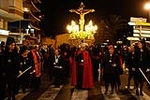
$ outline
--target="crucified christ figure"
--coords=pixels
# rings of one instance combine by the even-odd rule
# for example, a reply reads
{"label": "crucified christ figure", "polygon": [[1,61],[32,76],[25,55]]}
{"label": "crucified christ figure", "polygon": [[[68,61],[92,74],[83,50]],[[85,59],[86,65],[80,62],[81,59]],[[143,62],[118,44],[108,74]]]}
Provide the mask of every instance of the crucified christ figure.
{"label": "crucified christ figure", "polygon": [[84,9],[85,6],[83,2],[82,1],[78,9],[72,9],[68,11],[72,12],[76,12],[75,13],[80,15],[79,23],[80,25],[80,30],[83,31],[84,29],[85,20],[84,17],[85,15],[91,12],[94,12],[96,10],[92,9]]}

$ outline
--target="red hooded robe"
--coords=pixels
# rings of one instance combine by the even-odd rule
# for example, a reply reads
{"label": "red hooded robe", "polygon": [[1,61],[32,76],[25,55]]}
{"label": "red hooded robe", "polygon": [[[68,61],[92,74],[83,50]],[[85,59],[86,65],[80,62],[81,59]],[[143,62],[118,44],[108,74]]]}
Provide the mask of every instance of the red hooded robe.
{"label": "red hooded robe", "polygon": [[[93,81],[93,80],[92,65],[90,56],[88,52],[89,51],[83,51],[83,55],[84,63],[83,62],[84,65],[83,74],[82,78],[83,76],[82,87],[83,88],[92,88],[94,84]],[[71,78],[71,84],[75,86],[77,83],[76,66],[77,68],[75,60],[73,59],[70,61],[72,62],[71,65],[72,68],[71,69],[72,73]]]}

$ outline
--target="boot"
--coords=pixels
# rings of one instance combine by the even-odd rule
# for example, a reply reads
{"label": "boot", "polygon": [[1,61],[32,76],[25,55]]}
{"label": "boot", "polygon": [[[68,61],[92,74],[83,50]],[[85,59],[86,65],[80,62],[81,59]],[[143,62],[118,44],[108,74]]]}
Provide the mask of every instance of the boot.
{"label": "boot", "polygon": [[128,89],[130,89],[130,85],[128,83],[127,88]]}
{"label": "boot", "polygon": [[107,95],[108,93],[108,91],[104,91],[106,92],[103,94]]}
{"label": "boot", "polygon": [[137,88],[136,93],[136,95],[139,96],[139,92]]}
{"label": "boot", "polygon": [[143,96],[143,93],[141,89],[140,91],[140,95]]}

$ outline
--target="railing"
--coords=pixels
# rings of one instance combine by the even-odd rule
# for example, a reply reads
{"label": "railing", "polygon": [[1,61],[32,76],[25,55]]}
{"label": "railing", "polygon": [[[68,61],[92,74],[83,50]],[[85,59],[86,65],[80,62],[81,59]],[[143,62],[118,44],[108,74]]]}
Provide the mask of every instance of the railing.
{"label": "railing", "polygon": [[39,23],[32,22],[31,21],[30,26],[36,30],[40,30],[40,28]]}
{"label": "railing", "polygon": [[37,7],[35,2],[32,0],[31,0],[31,4],[33,7],[37,12],[41,12],[41,10]]}

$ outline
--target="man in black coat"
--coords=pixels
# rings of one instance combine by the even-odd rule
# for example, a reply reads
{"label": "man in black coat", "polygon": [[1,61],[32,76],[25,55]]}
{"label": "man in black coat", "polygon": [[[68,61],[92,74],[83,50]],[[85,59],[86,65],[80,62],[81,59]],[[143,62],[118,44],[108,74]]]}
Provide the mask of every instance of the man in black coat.
{"label": "man in black coat", "polygon": [[3,60],[2,62],[3,52],[1,50],[0,55],[0,100],[4,100],[5,96],[5,87],[4,74],[4,68],[2,66]]}

